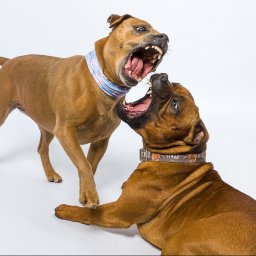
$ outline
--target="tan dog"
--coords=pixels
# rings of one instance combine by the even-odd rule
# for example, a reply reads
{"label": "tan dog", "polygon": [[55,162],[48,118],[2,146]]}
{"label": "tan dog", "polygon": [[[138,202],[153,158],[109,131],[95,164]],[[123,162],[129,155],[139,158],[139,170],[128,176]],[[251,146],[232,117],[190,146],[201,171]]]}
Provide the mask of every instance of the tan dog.
{"label": "tan dog", "polygon": [[198,110],[190,93],[179,84],[169,82],[166,74],[152,75],[152,88],[145,97],[136,102],[119,106],[119,116],[143,137],[144,148],[141,152],[141,163],[126,182],[121,195],[117,201],[100,206],[96,209],[88,209],[74,206],[62,205],[55,209],[57,217],[86,224],[93,224],[110,228],[127,228],[134,224],[137,224],[140,234],[149,242],[161,249],[163,255],[180,255],[195,254],[211,255],[215,254],[228,255],[256,254],[256,201],[223,182],[211,163],[205,162],[205,153],[208,134],[199,116]]}
{"label": "tan dog", "polygon": [[[62,180],[51,165],[48,152],[51,141],[55,135],[78,170],[80,181],[80,202],[89,207],[95,207],[99,202],[93,176],[100,161],[106,150],[110,136],[120,123],[116,110],[116,105],[124,96],[126,92],[157,67],[167,50],[168,37],[156,31],[149,23],[128,15],[111,15],[108,20],[112,29],[108,36],[97,41],[95,45],[95,50],[86,56],[75,56],[66,59],[47,56],[31,55],[19,57],[9,60],[5,58],[0,58],[0,100],[0,127],[13,109],[18,108],[36,122],[41,132],[41,137],[38,149],[48,181],[58,182]],[[87,159],[79,145],[90,143]]]}

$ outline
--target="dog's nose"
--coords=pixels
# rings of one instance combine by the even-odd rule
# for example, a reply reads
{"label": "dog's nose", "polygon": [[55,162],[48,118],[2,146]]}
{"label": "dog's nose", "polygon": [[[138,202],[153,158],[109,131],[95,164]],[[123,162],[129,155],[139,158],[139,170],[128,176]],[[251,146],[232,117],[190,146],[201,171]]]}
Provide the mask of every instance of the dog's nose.
{"label": "dog's nose", "polygon": [[168,75],[165,73],[161,73],[160,76],[160,80],[165,83],[168,82]]}
{"label": "dog's nose", "polygon": [[169,42],[169,38],[165,33],[161,33],[156,36],[162,40],[166,40],[164,41]]}

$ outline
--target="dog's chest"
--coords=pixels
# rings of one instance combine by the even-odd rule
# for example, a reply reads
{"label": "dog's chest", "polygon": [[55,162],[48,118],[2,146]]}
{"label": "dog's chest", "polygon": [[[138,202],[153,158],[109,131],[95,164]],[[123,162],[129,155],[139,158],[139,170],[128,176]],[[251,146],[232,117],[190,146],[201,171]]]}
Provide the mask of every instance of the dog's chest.
{"label": "dog's chest", "polygon": [[115,112],[110,112],[102,114],[95,112],[93,116],[88,120],[84,123],[78,127],[77,133],[80,143],[81,144],[85,144],[90,143],[104,139],[110,137],[113,132],[118,126],[120,124],[120,120],[116,114]]}

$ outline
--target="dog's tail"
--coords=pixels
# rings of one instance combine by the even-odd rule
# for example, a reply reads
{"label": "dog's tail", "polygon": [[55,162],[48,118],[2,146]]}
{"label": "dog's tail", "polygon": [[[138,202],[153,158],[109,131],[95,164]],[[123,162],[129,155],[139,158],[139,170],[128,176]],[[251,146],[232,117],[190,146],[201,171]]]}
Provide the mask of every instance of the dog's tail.
{"label": "dog's tail", "polygon": [[2,65],[10,59],[4,57],[0,57],[0,65]]}

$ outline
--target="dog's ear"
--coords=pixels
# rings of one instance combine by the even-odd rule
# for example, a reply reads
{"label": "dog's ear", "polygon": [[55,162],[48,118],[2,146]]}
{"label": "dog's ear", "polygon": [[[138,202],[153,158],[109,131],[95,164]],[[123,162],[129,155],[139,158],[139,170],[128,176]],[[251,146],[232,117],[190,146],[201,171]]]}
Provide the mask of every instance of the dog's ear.
{"label": "dog's ear", "polygon": [[203,152],[206,148],[206,144],[209,138],[209,135],[207,130],[203,122],[204,121],[200,121],[194,128],[192,141],[188,144],[192,145],[192,147],[191,151],[194,152]]}
{"label": "dog's ear", "polygon": [[110,24],[109,28],[111,28],[115,27],[121,23],[123,22],[123,20],[133,17],[131,15],[127,14],[121,16],[114,14],[112,14],[112,16],[111,14],[107,20],[108,24],[109,22]]}

